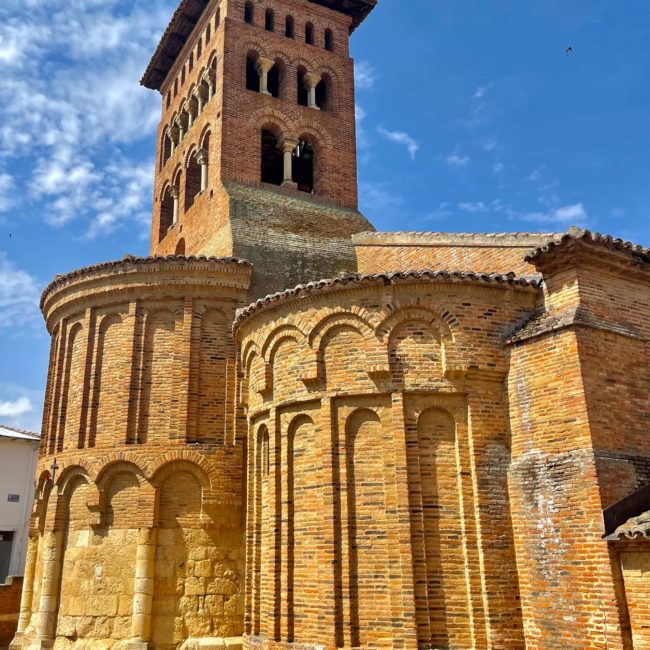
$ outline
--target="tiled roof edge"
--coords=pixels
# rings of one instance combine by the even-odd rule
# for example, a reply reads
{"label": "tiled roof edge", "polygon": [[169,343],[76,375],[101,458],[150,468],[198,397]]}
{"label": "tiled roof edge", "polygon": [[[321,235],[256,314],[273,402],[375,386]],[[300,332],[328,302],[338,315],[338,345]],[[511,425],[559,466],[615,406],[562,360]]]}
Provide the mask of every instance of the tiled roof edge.
{"label": "tiled roof edge", "polygon": [[531,263],[535,263],[541,260],[545,255],[565,246],[571,242],[585,240],[605,247],[611,250],[628,254],[636,259],[636,260],[646,264],[650,263],[650,249],[621,239],[573,226],[561,237],[556,240],[551,240],[544,246],[535,249],[525,257],[525,261]]}
{"label": "tiled roof edge", "polygon": [[463,233],[419,231],[399,231],[397,232],[363,232],[353,236],[353,244],[357,246],[389,246],[412,245],[457,246],[485,246],[518,247],[530,249],[537,247],[550,241],[559,240],[564,233],[516,232],[488,233]]}
{"label": "tiled roof edge", "polygon": [[387,285],[415,279],[443,280],[505,284],[522,287],[540,287],[540,279],[535,276],[518,276],[514,273],[503,274],[491,273],[481,273],[454,271],[436,271],[428,269],[372,274],[342,274],[334,278],[311,282],[299,285],[294,288],[266,296],[246,307],[237,311],[237,316],[233,326],[235,330],[247,319],[255,313],[267,307],[286,301],[304,294],[323,292],[337,287],[356,286],[378,282],[382,282]]}
{"label": "tiled roof edge", "polygon": [[26,436],[27,436],[35,440],[40,440],[41,436],[37,433],[25,430],[7,425],[3,424],[0,424],[0,430],[2,429],[6,430]]}
{"label": "tiled roof edge", "polygon": [[130,255],[126,255],[123,259],[100,263],[75,270],[63,275],[58,275],[54,279],[44,290],[41,296],[40,304],[41,310],[48,294],[59,286],[72,279],[98,271],[126,266],[131,264],[140,265],[145,265],[168,262],[209,263],[223,265],[240,265],[249,268],[253,268],[249,261],[236,258],[228,257],[223,258],[202,256],[182,256],[176,255],[139,257]]}

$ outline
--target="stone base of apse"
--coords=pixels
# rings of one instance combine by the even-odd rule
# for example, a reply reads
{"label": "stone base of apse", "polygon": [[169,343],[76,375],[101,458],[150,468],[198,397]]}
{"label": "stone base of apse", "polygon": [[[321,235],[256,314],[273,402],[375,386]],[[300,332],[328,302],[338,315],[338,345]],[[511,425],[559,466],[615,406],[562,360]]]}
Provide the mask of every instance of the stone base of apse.
{"label": "stone base of apse", "polygon": [[181,647],[181,650],[242,650],[243,644],[242,637],[230,637],[226,638],[218,637],[212,637],[210,638],[191,638],[186,640]]}
{"label": "stone base of apse", "polygon": [[[212,637],[208,638],[189,638],[182,645],[180,650],[242,650],[243,645],[242,637]],[[50,650],[56,646],[56,641],[52,640],[29,641],[25,639],[24,635],[17,635],[9,646],[9,650]],[[85,648],[109,647],[111,642],[107,640],[80,639],[74,642],[59,638],[59,642],[63,641],[65,647],[76,648],[74,647]],[[113,642],[112,643],[112,650],[149,650],[150,646],[149,642],[136,639]]]}
{"label": "stone base of apse", "polygon": [[[326,650],[327,646],[323,644],[290,642],[286,641],[279,641],[271,640],[265,636],[249,636],[244,638],[244,650]],[[344,650],[339,647],[338,650]],[[329,646],[333,648],[336,646]]]}

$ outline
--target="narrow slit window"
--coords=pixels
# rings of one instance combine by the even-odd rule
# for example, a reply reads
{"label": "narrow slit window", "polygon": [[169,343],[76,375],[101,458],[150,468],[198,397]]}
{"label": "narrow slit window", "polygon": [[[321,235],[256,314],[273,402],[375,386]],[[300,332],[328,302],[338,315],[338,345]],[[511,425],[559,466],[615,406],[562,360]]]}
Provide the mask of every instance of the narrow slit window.
{"label": "narrow slit window", "polygon": [[287,16],[285,23],[285,36],[292,39],[295,38],[295,24],[293,16]]}
{"label": "narrow slit window", "polygon": [[325,34],[325,49],[329,51],[333,51],[334,49],[334,38],[333,31],[330,29],[326,29]]}
{"label": "narrow slit window", "polygon": [[308,22],[305,27],[305,42],[310,45],[314,45],[314,26],[312,22]]}
{"label": "narrow slit window", "polygon": [[245,23],[253,25],[254,21],[254,8],[252,2],[248,1],[245,5],[244,16]]}
{"label": "narrow slit window", "polygon": [[265,15],[265,27],[266,31],[273,32],[275,27],[275,18],[274,13],[272,9],[267,9]]}

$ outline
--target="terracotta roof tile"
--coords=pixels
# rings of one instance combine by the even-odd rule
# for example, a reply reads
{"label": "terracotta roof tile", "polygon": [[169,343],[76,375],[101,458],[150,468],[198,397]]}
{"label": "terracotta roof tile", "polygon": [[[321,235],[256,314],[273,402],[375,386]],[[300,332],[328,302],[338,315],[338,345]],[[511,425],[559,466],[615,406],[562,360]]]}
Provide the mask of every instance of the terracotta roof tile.
{"label": "terracotta roof tile", "polygon": [[266,296],[245,308],[238,311],[234,325],[234,329],[238,328],[244,320],[263,309],[297,297],[301,297],[313,293],[317,293],[363,285],[381,284],[388,285],[406,283],[410,281],[424,279],[432,281],[463,282],[480,282],[488,284],[507,284],[511,286],[528,287],[538,288],[541,282],[537,276],[523,277],[513,273],[505,274],[495,274],[423,269],[377,274],[342,274],[332,279],[326,279],[299,285],[294,288]]}
{"label": "terracotta roof tile", "polygon": [[525,261],[532,263],[537,263],[546,255],[567,246],[576,241],[585,241],[597,244],[605,247],[611,250],[624,253],[629,255],[638,261],[645,264],[650,263],[650,249],[618,238],[579,228],[574,226],[569,229],[563,236],[558,239],[552,239],[544,246],[535,249],[525,257]]}
{"label": "terracotta roof tile", "polygon": [[45,289],[42,294],[40,303],[41,309],[48,294],[59,286],[73,279],[96,271],[114,269],[131,265],[150,265],[168,262],[203,263],[208,263],[216,265],[239,265],[244,267],[253,268],[249,261],[228,257],[223,258],[200,256],[181,256],[177,255],[161,256],[139,257],[130,255],[126,255],[123,259],[105,262],[78,269],[63,275],[57,275],[54,279]]}

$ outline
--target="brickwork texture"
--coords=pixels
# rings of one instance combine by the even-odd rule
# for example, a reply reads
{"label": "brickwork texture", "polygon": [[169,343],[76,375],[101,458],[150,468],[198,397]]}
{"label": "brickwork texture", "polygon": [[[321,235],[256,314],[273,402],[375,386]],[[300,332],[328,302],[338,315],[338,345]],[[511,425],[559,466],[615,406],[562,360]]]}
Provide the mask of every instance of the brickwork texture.
{"label": "brickwork texture", "polygon": [[376,3],[370,0],[182,0],[142,81],[161,95],[150,257],[108,262],[56,277],[43,294],[41,306],[52,341],[27,562],[19,606],[19,581],[0,587],[0,630],[16,649],[107,650],[281,650],[377,648],[419,650],[650,650],[650,535],[611,536],[602,513],[650,483],[650,250],[587,231],[496,234],[376,233],[357,207],[353,69],[347,39]]}

